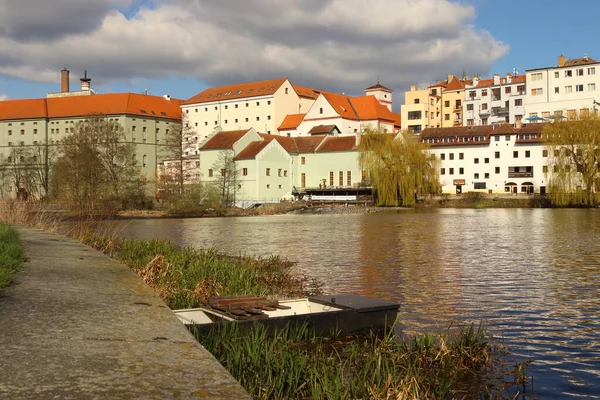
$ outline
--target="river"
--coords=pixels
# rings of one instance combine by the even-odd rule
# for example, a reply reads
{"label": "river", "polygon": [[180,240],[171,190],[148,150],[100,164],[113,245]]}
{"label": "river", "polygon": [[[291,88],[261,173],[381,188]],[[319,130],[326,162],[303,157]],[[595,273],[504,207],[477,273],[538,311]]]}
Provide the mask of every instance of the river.
{"label": "river", "polygon": [[535,393],[539,399],[600,398],[600,210],[506,209],[437,209],[429,211],[400,211],[371,214],[329,215],[287,215],[234,218],[133,220],[123,223],[121,236],[140,238],[163,238],[179,244],[197,247],[215,246],[225,253],[255,255],[279,254],[297,262],[296,268],[323,282],[326,293],[353,293],[399,301],[401,305],[399,316],[400,329],[407,332],[447,329],[451,323],[481,322],[521,360],[529,360],[528,373],[533,376]]}

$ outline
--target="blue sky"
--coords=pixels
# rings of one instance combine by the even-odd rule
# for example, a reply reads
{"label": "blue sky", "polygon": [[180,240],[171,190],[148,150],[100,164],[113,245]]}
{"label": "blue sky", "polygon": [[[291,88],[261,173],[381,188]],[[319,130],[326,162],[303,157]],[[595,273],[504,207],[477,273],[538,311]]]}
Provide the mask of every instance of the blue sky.
{"label": "blue sky", "polygon": [[[0,0],[0,51],[0,98],[22,98],[43,97],[45,93],[59,90],[59,70],[65,66],[71,70],[71,88],[75,90],[84,68],[88,71],[97,92],[134,92],[188,98],[209,86],[287,76],[293,83],[357,95],[380,77],[382,83],[401,93],[412,83],[426,84],[442,78],[448,73],[490,76],[494,73],[504,74],[517,68],[521,74],[528,69],[555,65],[561,53],[572,59],[586,54],[600,60],[600,48],[593,36],[600,9],[600,1],[482,0],[378,0],[373,7],[365,8],[363,0],[194,0],[98,0],[82,3],[77,0],[53,0],[51,8],[46,0],[37,0],[39,13],[23,13],[13,0]],[[64,24],[65,12],[71,22],[86,19],[84,24]]]}

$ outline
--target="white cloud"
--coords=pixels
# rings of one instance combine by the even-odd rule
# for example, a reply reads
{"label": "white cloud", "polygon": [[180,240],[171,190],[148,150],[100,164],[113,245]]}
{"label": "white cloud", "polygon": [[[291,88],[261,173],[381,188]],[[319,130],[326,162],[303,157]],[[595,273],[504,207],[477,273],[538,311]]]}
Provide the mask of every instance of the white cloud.
{"label": "white cloud", "polygon": [[0,101],[3,101],[8,99],[9,98],[8,95],[4,94],[0,94]]}
{"label": "white cloud", "polygon": [[[410,83],[435,81],[450,72],[487,73],[492,63],[506,54],[509,48],[486,31],[473,28],[475,13],[474,7],[445,0],[322,0],[171,0],[155,1],[151,7],[143,6],[129,18],[115,8],[132,6],[132,0],[61,0],[50,2],[40,0],[35,15],[47,17],[42,27],[19,28],[29,15],[13,12],[10,17],[0,17],[0,27],[10,18],[11,25],[0,31],[0,75],[45,82],[56,82],[58,70],[66,65],[75,72],[88,68],[95,83],[140,78],[162,78],[169,75],[197,77],[211,85],[286,76],[296,83],[351,93],[373,84],[380,75],[382,83],[393,88],[404,88]],[[72,19],[83,18],[87,23],[62,23],[61,10],[69,13]],[[0,8],[4,8],[12,0],[0,0]],[[198,90],[191,88],[190,96]]]}

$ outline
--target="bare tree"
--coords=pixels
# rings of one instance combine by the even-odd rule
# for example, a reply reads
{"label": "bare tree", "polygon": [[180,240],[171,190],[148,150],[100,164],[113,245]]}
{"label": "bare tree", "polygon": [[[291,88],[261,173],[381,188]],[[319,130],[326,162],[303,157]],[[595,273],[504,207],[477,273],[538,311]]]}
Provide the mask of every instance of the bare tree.
{"label": "bare tree", "polygon": [[236,198],[236,193],[238,182],[238,176],[239,172],[237,169],[234,159],[234,152],[231,150],[224,150],[218,153],[218,158],[212,166],[212,169],[219,174],[214,183],[218,190],[221,200],[221,204],[225,206],[231,206],[235,204]]}
{"label": "bare tree", "polygon": [[197,169],[195,154],[192,154],[193,149],[197,143],[196,131],[190,125],[188,118],[186,114],[182,114],[181,121],[170,123],[160,150],[160,156],[162,160],[162,169],[159,178],[159,185],[167,191],[180,195],[184,193],[186,183],[190,183],[194,174],[191,172]]}

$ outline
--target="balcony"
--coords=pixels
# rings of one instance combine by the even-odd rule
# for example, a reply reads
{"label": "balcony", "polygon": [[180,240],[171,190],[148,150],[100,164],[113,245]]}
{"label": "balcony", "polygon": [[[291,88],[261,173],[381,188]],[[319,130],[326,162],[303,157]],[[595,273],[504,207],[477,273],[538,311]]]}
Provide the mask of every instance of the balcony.
{"label": "balcony", "polygon": [[509,170],[508,174],[508,178],[533,178],[534,175],[533,172],[510,172]]}
{"label": "balcony", "polygon": [[489,117],[490,113],[490,110],[480,110],[479,112],[479,116],[482,117]]}
{"label": "balcony", "polygon": [[505,115],[509,114],[509,107],[493,107],[492,110],[493,115],[496,116]]}
{"label": "balcony", "polygon": [[518,92],[511,93],[510,96],[522,96],[526,94],[526,92],[524,91],[516,91]]}

